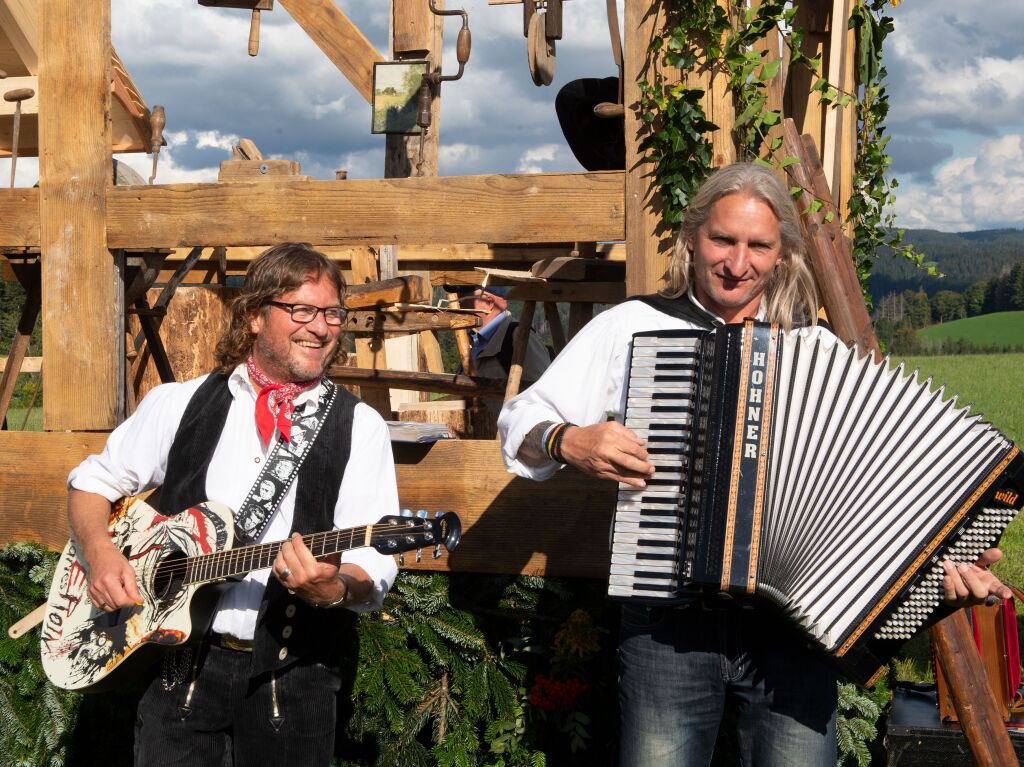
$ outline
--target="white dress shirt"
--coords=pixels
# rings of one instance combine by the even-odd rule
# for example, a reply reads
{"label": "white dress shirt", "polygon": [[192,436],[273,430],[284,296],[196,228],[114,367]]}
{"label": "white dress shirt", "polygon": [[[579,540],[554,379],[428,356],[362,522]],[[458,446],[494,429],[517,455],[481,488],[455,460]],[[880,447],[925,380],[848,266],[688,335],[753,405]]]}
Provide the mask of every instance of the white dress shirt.
{"label": "white dress shirt", "polygon": [[[159,385],[145,397],[133,415],[112,432],[102,453],[88,458],[70,473],[68,486],[104,496],[112,502],[124,496],[136,495],[163,483],[170,449],[188,402],[207,376],[186,382]],[[334,515],[334,527],[341,529],[374,523],[385,515],[398,514],[398,497],[390,438],[386,424],[373,409],[361,402],[354,409],[349,460],[342,481]],[[221,436],[208,468],[206,486],[208,499],[218,501],[235,510],[240,508],[270,452],[258,435],[254,414],[257,395],[242,364],[229,376],[228,387],[233,399]],[[254,572],[227,589],[218,606],[212,630],[245,639],[253,638],[258,609],[271,571],[267,569]],[[379,609],[398,572],[394,559],[367,547],[344,552],[342,561],[360,566],[375,584],[365,603],[348,606],[355,611]],[[293,483],[257,542],[286,540],[291,528],[297,483]],[[295,401],[295,410],[318,407],[320,386],[300,394]],[[276,429],[270,443],[275,445],[278,435]]]}
{"label": "white dress shirt", "polygon": [[[528,389],[506,402],[498,419],[503,458],[509,472],[534,480],[548,479],[561,465],[549,460],[538,466],[528,465],[517,459],[517,455],[525,437],[538,424],[544,422],[567,422],[582,426],[592,425],[612,419],[622,422],[625,409],[624,380],[627,374],[633,334],[640,332],[696,328],[692,322],[666,314],[641,301],[630,300],[604,311],[587,324],[562,350],[541,378]],[[817,326],[802,331],[835,338],[826,329]],[[690,297],[698,307],[705,310],[691,292]],[[717,323],[724,325],[724,321],[709,312]]]}

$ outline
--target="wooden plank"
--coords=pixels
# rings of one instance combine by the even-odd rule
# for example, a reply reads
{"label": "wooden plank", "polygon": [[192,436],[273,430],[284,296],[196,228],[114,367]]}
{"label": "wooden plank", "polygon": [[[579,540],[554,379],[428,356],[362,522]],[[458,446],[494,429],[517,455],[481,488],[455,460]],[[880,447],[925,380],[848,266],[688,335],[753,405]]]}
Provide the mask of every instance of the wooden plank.
{"label": "wooden plank", "polygon": [[109,116],[111,100],[110,0],[83,3],[76,0],[39,0],[39,52],[46,65],[40,72],[40,111],[49,117],[40,124],[40,193],[39,204],[43,315],[43,350],[48,370],[44,382],[44,427],[48,430],[114,428],[123,414],[124,321],[120,277],[108,246],[105,227],[107,191],[111,186]]}
{"label": "wooden plank", "polygon": [[787,166],[786,171],[791,184],[805,189],[797,206],[806,211],[816,198],[826,203],[818,213],[802,213],[801,222],[810,259],[822,301],[830,322],[837,335],[849,343],[854,343],[880,357],[874,331],[864,303],[849,244],[837,220],[825,221],[825,215],[835,210],[810,136],[797,137],[795,122],[788,117],[784,122],[784,151],[788,155],[800,158],[800,162]]}
{"label": "wooden plank", "polygon": [[69,536],[66,514],[66,483],[69,472],[89,455],[101,451],[107,436],[103,433],[62,432],[58,433],[30,432],[0,432],[0,464],[7,468],[0,475],[0,545],[15,541],[32,541],[54,549],[63,548]]}
{"label": "wooden plank", "polygon": [[[357,337],[354,342],[356,351],[357,365],[362,368],[387,369],[386,357],[382,331],[368,337]],[[352,251],[351,267],[353,284],[374,283],[380,281],[376,257],[372,250],[365,248]],[[386,420],[392,420],[392,415],[389,394],[386,388],[382,390],[372,389],[359,391],[364,402],[372,407]],[[347,321],[358,319],[349,317]],[[370,322],[377,321],[375,316]]]}
{"label": "wooden plank", "polygon": [[[425,559],[418,569],[606,578],[609,564],[607,533],[615,501],[615,484],[590,478],[568,468],[541,484],[506,473],[500,457],[500,447],[495,440],[448,440],[425,446],[395,445],[395,452],[400,502],[403,507],[436,511],[456,510],[463,524],[462,545],[449,557]],[[54,549],[63,548],[69,534],[66,519],[66,481],[68,473],[87,456],[101,451],[108,435],[101,433],[0,432],[0,464],[19,469],[0,473],[0,544],[21,540],[35,541]],[[551,507],[557,506],[557,524],[553,524]]]}
{"label": "wooden plank", "polygon": [[[263,185],[251,183],[117,187],[108,193],[108,237],[113,248],[144,249],[159,247],[190,248],[197,243],[229,246],[228,260],[250,261],[271,243],[286,241],[288,237],[312,243],[344,261],[358,245],[400,241],[400,267],[412,269],[419,263],[472,263],[480,261],[530,263],[545,257],[569,255],[572,237],[560,237],[560,231],[590,231],[597,240],[616,241],[625,238],[622,194],[624,179],[622,172],[507,175],[330,182],[298,182]],[[30,188],[0,189],[0,248],[39,248],[39,190]],[[597,251],[612,260],[625,260],[625,245],[602,245]],[[531,242],[563,242],[556,246],[531,246]],[[455,244],[436,244],[444,238]]]}
{"label": "wooden plank", "polygon": [[275,182],[285,179],[295,180],[297,179],[308,180],[309,176],[301,176],[301,164],[297,161],[280,159],[276,160],[259,159],[255,160],[233,160],[221,161],[219,169],[218,180],[222,182],[233,181],[271,181]]}
{"label": "wooden plank", "polygon": [[368,103],[372,103],[373,63],[385,60],[363,34],[331,0],[279,0],[280,4],[292,17],[328,58],[353,85]]}
{"label": "wooden plank", "polygon": [[466,376],[461,374],[432,373],[413,371],[384,370],[368,368],[356,368],[336,365],[331,367],[328,372],[330,378],[340,384],[361,386],[361,390],[394,388],[412,391],[422,391],[502,399],[505,388],[505,380]]}
{"label": "wooden plank", "polygon": [[[439,18],[430,12],[428,3],[417,0],[393,0],[392,5],[392,52],[396,59],[417,57],[424,58],[440,48],[434,44],[435,33],[435,19]],[[437,2],[436,7],[444,8],[444,2]]]}
{"label": "wooden plank", "polygon": [[[198,184],[112,188],[107,195],[107,228],[110,248],[184,247],[201,244],[265,246],[291,240],[323,245],[442,242],[504,243],[591,240],[615,241],[624,237],[622,172],[601,172],[332,181],[282,182],[271,185],[254,183]],[[3,241],[2,245],[21,245],[29,243]]]}
{"label": "wooden plank", "polygon": [[973,639],[972,630],[964,610],[958,611],[934,626],[932,632],[937,659],[949,681],[950,691],[959,720],[975,763],[981,767],[1002,767],[1019,763],[1003,722],[1002,713],[989,685],[985,670]]}
{"label": "wooden plank", "polygon": [[344,304],[348,310],[367,309],[397,303],[418,303],[430,300],[431,289],[428,281],[419,275],[412,275],[368,283],[354,284],[347,287]]}
{"label": "wooden plank", "polygon": [[[422,331],[470,329],[480,326],[480,317],[474,314],[443,311],[348,311],[344,324],[344,332],[353,334],[372,335],[402,333],[418,333]],[[381,364],[370,367],[385,367]]]}
{"label": "wooden plank", "polygon": [[556,257],[542,260],[534,263],[530,271],[532,275],[550,280],[595,281],[622,281],[625,277],[625,268],[622,262],[593,258],[567,257]]}
{"label": "wooden plank", "polygon": [[[656,68],[662,78],[671,78],[676,70],[661,67],[649,50],[652,39],[662,32],[659,22],[660,3],[643,0],[626,0],[624,12],[624,125],[626,149],[625,198],[625,238],[628,252],[626,283],[626,295],[654,294],[662,285],[662,277],[666,270],[672,246],[672,235],[662,223],[663,204],[652,180],[655,169],[654,163],[641,154],[639,146],[653,128],[641,119],[639,81],[653,81]],[[579,237],[575,240],[599,241],[619,238]]]}
{"label": "wooden plank", "polygon": [[[42,365],[42,357],[24,357],[20,369],[20,373],[40,373]],[[0,371],[5,370],[8,362],[9,357],[5,356],[0,356]]]}
{"label": "wooden plank", "polygon": [[608,531],[615,498],[615,484],[589,478],[574,470],[565,468],[543,484],[513,476],[505,470],[500,457],[500,445],[494,440],[455,440],[438,442],[428,448],[396,444],[395,451],[400,503],[403,507],[433,511],[456,510],[463,524],[462,545],[446,558],[422,562],[421,569],[449,569],[454,571],[607,578],[609,564]]}

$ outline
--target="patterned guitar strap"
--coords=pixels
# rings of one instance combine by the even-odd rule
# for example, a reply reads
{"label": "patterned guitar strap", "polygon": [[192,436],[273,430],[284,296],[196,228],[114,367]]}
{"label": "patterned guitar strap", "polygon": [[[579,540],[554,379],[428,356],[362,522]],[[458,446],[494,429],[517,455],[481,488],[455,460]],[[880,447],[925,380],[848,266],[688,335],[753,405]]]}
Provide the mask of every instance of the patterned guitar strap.
{"label": "patterned guitar strap", "polygon": [[248,544],[258,540],[296,478],[300,467],[311,449],[337,398],[337,386],[331,381],[324,379],[317,409],[293,417],[289,442],[280,436],[248,494],[242,506],[235,514],[235,544]]}

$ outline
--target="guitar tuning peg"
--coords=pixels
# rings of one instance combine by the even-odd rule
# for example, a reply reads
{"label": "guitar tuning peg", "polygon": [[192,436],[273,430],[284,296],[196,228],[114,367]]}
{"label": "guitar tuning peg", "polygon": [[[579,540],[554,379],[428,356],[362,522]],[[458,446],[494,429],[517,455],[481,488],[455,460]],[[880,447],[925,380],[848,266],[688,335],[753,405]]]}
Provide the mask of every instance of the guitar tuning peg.
{"label": "guitar tuning peg", "polygon": [[433,548],[432,557],[433,559],[437,559],[441,557],[441,547],[439,543]]}
{"label": "guitar tuning peg", "polygon": [[416,516],[420,518],[424,519],[428,518],[429,514],[427,510],[421,509],[416,512]]}
{"label": "guitar tuning peg", "polygon": [[398,563],[400,567],[405,565],[405,563],[404,552],[400,552],[398,555]]}
{"label": "guitar tuning peg", "polygon": [[412,511],[411,510],[406,508],[407,509],[401,509],[400,512],[400,516],[405,517],[410,517],[414,516]]}
{"label": "guitar tuning peg", "polygon": [[422,559],[422,550],[420,549],[416,549],[415,556],[415,561],[416,563],[420,563]]}

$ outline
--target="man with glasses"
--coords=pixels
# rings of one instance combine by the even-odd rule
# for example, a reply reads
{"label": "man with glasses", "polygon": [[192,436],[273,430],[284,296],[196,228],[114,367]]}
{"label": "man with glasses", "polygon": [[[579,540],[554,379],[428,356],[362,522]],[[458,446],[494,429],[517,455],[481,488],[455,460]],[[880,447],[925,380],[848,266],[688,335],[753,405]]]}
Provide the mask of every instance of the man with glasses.
{"label": "man with glasses", "polygon": [[324,377],[337,352],[344,318],[344,281],[336,263],[304,244],[284,244],[265,251],[250,266],[241,292],[231,303],[231,323],[217,347],[218,371],[191,381],[163,385],[150,392],[130,418],[112,433],[102,454],[88,458],[69,477],[69,520],[88,568],[89,598],[108,613],[142,602],[132,564],[111,543],[106,529],[112,501],[162,485],[159,512],[170,516],[210,498],[235,510],[236,543],[285,540],[271,570],[258,571],[229,586],[220,598],[209,632],[199,646],[167,656],[139,703],[135,757],[137,765],[329,764],[333,753],[340,654],[355,634],[354,612],[379,608],[397,573],[393,559],[368,548],[351,550],[338,559],[317,561],[300,535],[368,524],[397,511],[397,491],[388,431],[378,414]]}

